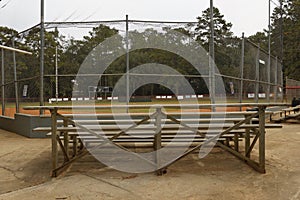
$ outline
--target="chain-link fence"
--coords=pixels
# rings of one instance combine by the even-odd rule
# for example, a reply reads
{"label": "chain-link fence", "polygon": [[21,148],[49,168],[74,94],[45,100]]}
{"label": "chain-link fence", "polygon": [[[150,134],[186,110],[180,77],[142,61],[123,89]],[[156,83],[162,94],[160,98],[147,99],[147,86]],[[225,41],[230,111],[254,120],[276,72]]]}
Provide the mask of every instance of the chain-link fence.
{"label": "chain-link fence", "polygon": [[[35,88],[38,83],[38,69],[34,69],[35,66],[29,69],[24,63],[25,63],[29,60],[35,59],[32,56],[30,52],[18,49],[5,46],[1,46],[1,106],[1,111],[2,115],[13,116],[13,114],[20,111],[20,103],[33,102],[37,102],[38,100],[39,90]],[[23,73],[26,71],[28,73]]]}
{"label": "chain-link fence", "polygon": [[[159,84],[147,84],[136,89],[130,97],[131,101],[172,100],[179,100],[183,98],[197,98],[201,101],[210,102],[211,81],[216,79],[212,77],[222,78],[225,87],[227,102],[277,102],[282,100],[283,94],[283,78],[281,62],[254,43],[245,38],[216,36],[222,38],[215,43],[215,63],[218,69],[214,74],[210,74],[211,70],[208,54],[203,56],[202,65],[200,71],[195,70],[190,62],[172,52],[163,51],[151,48],[131,50],[142,43],[147,42],[152,44],[163,45],[167,44],[173,45],[177,42],[174,38],[178,37],[174,31],[187,36],[179,41],[184,48],[194,49],[193,42],[197,37],[194,32],[197,22],[162,22],[131,20],[118,20],[116,21],[94,22],[57,22],[45,23],[46,32],[45,36],[44,85],[44,97],[45,103],[52,103],[56,101],[87,100],[87,99],[110,100],[114,98],[124,100],[127,96],[112,97],[111,93],[118,80],[125,74],[135,79],[142,79],[147,76],[159,78],[165,76],[172,76],[176,85],[176,74],[155,74],[150,71],[146,74],[135,73],[128,71],[140,65],[148,63],[158,63],[169,66],[185,77],[195,91],[195,96],[181,90],[180,85],[176,86],[175,92]],[[17,83],[18,99],[20,103],[29,102],[38,104],[40,96],[39,25],[19,34],[18,43],[33,52],[32,56],[16,55],[17,81],[14,81],[12,52],[5,50],[2,56],[4,75],[2,82],[2,105],[2,109],[14,109],[16,100],[14,85]],[[104,72],[95,72],[88,74],[82,74],[87,81],[93,77],[100,77],[98,83],[89,85],[85,88],[77,87],[76,78],[80,66],[91,51],[106,39],[113,36],[116,38],[113,43],[125,54],[117,57]],[[214,99],[222,95],[218,91],[218,85],[215,85]],[[208,46],[205,42],[202,47],[209,52]],[[131,83],[127,88],[136,88]],[[169,36],[171,30],[174,36]],[[166,42],[160,39],[165,38]],[[126,91],[126,85],[123,90]],[[191,58],[196,60],[199,58]]]}
{"label": "chain-link fence", "polygon": [[287,77],[286,78],[286,97],[288,102],[291,102],[293,98],[300,99],[300,81],[294,80]]}

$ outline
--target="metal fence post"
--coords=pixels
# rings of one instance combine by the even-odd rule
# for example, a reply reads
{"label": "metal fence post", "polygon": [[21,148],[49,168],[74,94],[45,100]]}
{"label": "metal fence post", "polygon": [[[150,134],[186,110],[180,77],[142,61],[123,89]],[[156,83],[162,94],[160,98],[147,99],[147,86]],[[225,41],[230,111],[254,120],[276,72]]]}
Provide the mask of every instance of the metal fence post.
{"label": "metal fence post", "polygon": [[271,14],[271,0],[269,0],[268,7],[268,57],[267,74],[267,80],[268,84],[267,85],[267,93],[266,91],[267,98],[267,102],[270,102],[270,97],[271,79],[270,75],[271,71],[271,33],[270,35],[271,31],[271,16],[270,18]]}
{"label": "metal fence post", "polygon": [[[44,104],[44,79],[43,81],[44,77],[44,0],[41,0],[41,12],[40,33],[40,106],[43,106]],[[44,114],[44,110],[41,109],[40,112],[41,115]]]}
{"label": "metal fence post", "polygon": [[[129,63],[129,32],[128,19],[128,15],[126,15],[126,104],[129,105],[129,100],[130,102],[129,95],[129,68],[130,70]],[[127,113],[129,110],[127,106],[127,108]]]}
{"label": "metal fence post", "polygon": [[[16,55],[15,51],[11,52],[13,53],[13,67],[14,79],[15,95],[15,99],[16,113],[19,113],[19,102],[18,87],[17,75],[16,64]],[[15,44],[14,39],[15,39],[13,36],[12,40],[12,44],[13,48],[15,48]]]}
{"label": "metal fence post", "polygon": [[55,53],[55,92],[56,102],[58,102],[59,93],[58,92],[58,48],[56,44]]}
{"label": "metal fence post", "polygon": [[1,49],[2,62],[1,67],[1,82],[2,98],[2,114],[4,117],[5,113],[5,76],[4,61],[4,49]]}
{"label": "metal fence post", "polygon": [[[244,60],[245,46],[245,42],[244,33],[242,33],[242,38],[241,53],[241,58],[240,73],[240,85],[239,98],[239,102],[242,103],[243,99],[243,86],[244,70]],[[242,110],[242,107],[240,107],[240,110]]]}
{"label": "metal fence post", "polygon": [[258,46],[256,58],[255,57],[256,61],[256,65],[255,76],[256,83],[255,81],[255,102],[258,103],[259,86],[259,59],[260,51],[260,47]]}
{"label": "metal fence post", "polygon": [[52,176],[54,177],[56,176],[56,172],[54,172],[58,165],[58,153],[57,136],[57,108],[53,108],[55,109],[50,110],[51,114],[51,132],[52,150],[52,169],[53,171]]}
{"label": "metal fence post", "polygon": [[275,70],[274,68],[275,73],[274,78],[274,86],[275,84],[274,89],[274,101],[277,102],[278,90],[278,59],[276,56],[275,66]]}
{"label": "metal fence post", "polygon": [[[210,87],[210,92],[211,104],[215,104],[215,68],[214,61],[215,57],[214,52],[214,27],[213,10],[213,0],[210,0],[210,29],[211,33],[210,38],[209,55],[210,53],[209,62],[209,73],[210,81],[209,79]],[[215,107],[213,106],[212,105],[212,110],[215,111]]]}

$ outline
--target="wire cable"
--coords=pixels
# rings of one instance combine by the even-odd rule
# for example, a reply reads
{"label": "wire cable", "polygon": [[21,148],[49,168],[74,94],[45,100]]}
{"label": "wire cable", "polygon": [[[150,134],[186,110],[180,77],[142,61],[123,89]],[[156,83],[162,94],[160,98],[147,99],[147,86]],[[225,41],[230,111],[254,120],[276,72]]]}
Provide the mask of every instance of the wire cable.
{"label": "wire cable", "polygon": [[[2,6],[0,8],[1,9],[5,8],[11,1],[12,0],[10,0],[7,2]],[[0,0],[0,1],[1,1],[2,0]]]}

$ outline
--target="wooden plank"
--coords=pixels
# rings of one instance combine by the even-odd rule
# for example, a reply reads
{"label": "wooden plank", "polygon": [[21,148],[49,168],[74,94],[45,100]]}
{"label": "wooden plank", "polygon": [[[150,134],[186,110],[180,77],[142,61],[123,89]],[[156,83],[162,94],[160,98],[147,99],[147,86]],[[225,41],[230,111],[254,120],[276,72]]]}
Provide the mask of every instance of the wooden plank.
{"label": "wooden plank", "polygon": [[[275,106],[290,106],[290,104],[288,103],[221,103],[217,104],[165,104],[159,105],[156,107],[173,108],[179,108],[192,109],[199,108],[226,107],[257,107],[262,106],[266,107]],[[41,110],[39,109],[48,110],[58,109],[61,110],[70,110],[75,109],[79,110],[94,109],[109,109],[116,108],[114,109],[120,108],[127,109],[125,108],[130,108],[134,109],[134,108],[138,109],[145,108],[150,108],[154,106],[151,104],[146,104],[144,105],[115,105],[109,106],[105,105],[99,106],[28,106],[24,107],[24,109],[29,110]]]}
{"label": "wooden plank", "polygon": [[294,106],[296,107],[291,107],[282,109],[282,111],[294,111],[300,109],[300,106]]}
{"label": "wooden plank", "polygon": [[[175,116],[198,116],[202,117],[219,116],[223,117],[222,116],[226,117],[231,116],[247,116],[252,114],[256,112],[257,111],[241,111],[221,112],[203,112],[199,111],[197,112],[193,111],[187,112],[189,111],[183,111],[181,112],[167,112],[164,114]],[[77,120],[82,120],[86,118],[92,118],[90,117],[103,119],[112,118],[115,116],[120,117],[126,117],[129,115],[133,117],[143,117],[149,115],[149,113],[105,113],[97,114],[97,113],[92,115],[90,114],[78,113],[76,114],[64,114],[65,117],[72,118],[77,118]],[[266,114],[270,114],[274,112],[271,111],[266,111]]]}
{"label": "wooden plank", "polygon": [[293,114],[290,114],[285,117],[285,120],[294,119],[298,118],[300,116],[300,112],[297,113]]}
{"label": "wooden plank", "polygon": [[[151,143],[153,149],[153,142],[154,138],[145,138],[143,139],[139,138],[133,139],[123,138],[119,138],[114,140],[115,143]],[[185,138],[179,139],[170,139],[162,138],[161,143],[181,143],[194,142],[198,143],[199,142],[204,142],[208,140],[207,138],[197,138],[193,140]],[[105,141],[97,138],[82,138],[82,139],[84,143],[88,142],[101,143]],[[216,140],[224,141],[226,139],[223,137],[221,137]]]}
{"label": "wooden plank", "polygon": [[[101,124],[122,124],[130,124],[135,123],[141,120],[142,119],[134,119],[130,120],[124,119],[119,119],[118,118],[117,123],[115,119],[96,119],[98,120],[90,119],[91,120],[85,119],[87,120],[75,120],[77,124],[78,123],[86,125]],[[201,123],[206,122],[214,123],[219,122],[237,122],[242,120],[245,118],[231,118],[225,117],[227,118],[202,118],[198,119],[190,118],[192,119],[184,118],[179,120],[182,122],[188,123],[199,122]],[[169,122],[170,121],[166,119],[162,119],[162,123],[167,122]],[[60,125],[63,124],[63,121],[58,120],[58,123],[56,124]],[[154,122],[154,120],[152,119],[148,121],[150,122]],[[252,120],[255,121],[257,120]]]}
{"label": "wooden plank", "polygon": [[[230,127],[234,125],[233,123],[226,123],[222,124],[185,124],[188,126],[193,129],[206,130],[209,128],[210,130],[223,128],[225,129]],[[100,126],[102,131],[117,131],[124,130],[128,131],[133,128],[132,126],[124,125],[102,125]],[[78,127],[72,127],[68,126],[70,127],[57,127],[56,130],[62,132],[66,131],[71,132],[75,132],[81,130],[83,130],[83,128],[76,126]],[[161,128],[164,130],[176,130],[179,128],[183,129],[184,127],[182,122],[181,125],[175,124],[166,124]],[[149,130],[156,130],[155,126],[150,124],[145,124],[147,125],[134,126],[135,130],[142,130],[140,131]],[[259,128],[259,124],[245,124],[238,127],[236,128],[239,129],[244,129],[248,128],[250,129]],[[53,129],[50,127],[39,127],[32,130],[35,132],[49,132]],[[265,128],[282,128],[282,124],[267,124],[266,123]],[[88,126],[84,126],[84,127],[95,131],[99,130],[99,125],[92,125]],[[129,130],[127,128],[131,127]]]}
{"label": "wooden plank", "polygon": [[[166,130],[162,132],[162,136],[166,137],[167,136],[171,136],[178,135],[178,137],[185,136],[193,135],[194,136],[193,132],[189,130],[178,130],[174,131]],[[143,131],[131,130],[122,136],[129,135],[133,137],[142,137],[153,136],[155,132],[151,131]],[[88,136],[92,136],[94,135],[88,132],[82,131],[78,130],[80,131],[72,132],[68,132],[69,136],[76,135],[78,135],[82,137]],[[205,134],[216,135],[220,133],[218,130],[205,130],[207,131],[203,132],[202,131],[203,136],[207,135]],[[234,133],[241,134],[245,132],[242,130],[232,130],[227,134],[236,134]],[[116,132],[104,132],[105,136],[107,136],[107,137],[116,135]],[[51,136],[51,132],[47,135]]]}

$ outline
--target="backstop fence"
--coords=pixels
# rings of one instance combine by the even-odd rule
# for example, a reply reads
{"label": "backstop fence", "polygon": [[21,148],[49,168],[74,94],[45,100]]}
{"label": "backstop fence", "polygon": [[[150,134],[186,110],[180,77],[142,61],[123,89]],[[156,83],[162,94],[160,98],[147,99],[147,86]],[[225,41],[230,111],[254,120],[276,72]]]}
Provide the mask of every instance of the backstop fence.
{"label": "backstop fence", "polygon": [[[197,28],[197,22],[166,22],[131,20],[124,20],[89,22],[55,22],[45,23],[45,41],[44,72],[43,76],[44,84],[43,96],[46,104],[61,101],[97,99],[100,101],[109,100],[115,98],[123,99],[126,97],[112,97],[111,93],[117,81],[125,74],[131,77],[142,79],[150,76],[154,77],[173,76],[176,83],[176,74],[156,74],[151,72],[140,74],[130,70],[139,65],[149,63],[158,63],[167,65],[174,69],[185,77],[195,91],[195,95],[188,94],[178,86],[175,92],[157,84],[150,84],[137,88],[130,97],[130,101],[150,101],[154,99],[167,100],[179,100],[185,98],[196,98],[200,101],[210,101],[212,97],[210,94],[214,89],[213,98],[218,98],[218,85],[213,84],[214,77],[221,77],[225,86],[227,102],[278,102],[283,100],[283,80],[282,65],[279,59],[269,54],[258,45],[243,37],[215,35],[214,58],[218,71],[212,71],[210,66],[209,57],[205,57],[203,68],[200,73],[193,70],[191,64],[173,53],[147,48],[147,50],[130,50],[139,44],[131,43],[131,37],[140,37],[136,42],[161,43],[156,37],[166,38],[171,46],[175,41],[166,36],[170,30],[186,35],[188,39],[181,39],[182,45],[186,46],[200,37]],[[12,52],[3,50],[1,55],[2,79],[1,89],[2,99],[2,115],[9,115],[11,109],[15,112],[15,104],[20,102],[20,107],[27,102],[38,105],[40,93],[39,34],[39,24],[19,34],[16,38],[17,45],[34,53],[30,56],[17,54],[14,61]],[[77,88],[76,78],[78,71],[85,58],[91,51],[105,40],[113,35],[120,39],[114,43],[123,43],[117,48],[124,48],[126,55],[120,56],[102,73],[96,71],[92,74],[85,74],[87,80],[91,77],[100,77],[98,84],[92,84],[85,88]],[[199,42],[202,47],[209,52],[208,41],[204,40]],[[135,87],[133,85],[124,86],[124,90]],[[16,68],[16,80],[14,80],[14,64]],[[14,90],[15,82],[18,89]],[[14,92],[18,90],[18,95]]]}

